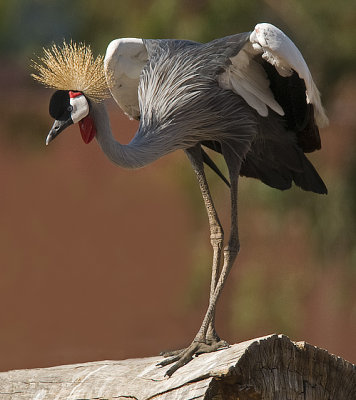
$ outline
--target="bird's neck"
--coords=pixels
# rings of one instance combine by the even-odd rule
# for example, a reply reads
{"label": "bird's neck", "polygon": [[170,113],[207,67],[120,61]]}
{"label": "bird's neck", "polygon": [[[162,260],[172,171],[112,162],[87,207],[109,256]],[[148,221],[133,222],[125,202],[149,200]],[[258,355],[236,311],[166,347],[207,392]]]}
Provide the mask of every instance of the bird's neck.
{"label": "bird's neck", "polygon": [[[133,141],[126,145],[121,144],[113,137],[109,117],[104,103],[93,103],[92,106],[91,115],[94,121],[96,129],[96,138],[98,143],[108,158],[114,163],[124,168],[140,168],[154,161],[164,154],[157,154],[151,147],[149,142],[143,143],[134,139]],[[138,136],[137,133],[135,138]]]}

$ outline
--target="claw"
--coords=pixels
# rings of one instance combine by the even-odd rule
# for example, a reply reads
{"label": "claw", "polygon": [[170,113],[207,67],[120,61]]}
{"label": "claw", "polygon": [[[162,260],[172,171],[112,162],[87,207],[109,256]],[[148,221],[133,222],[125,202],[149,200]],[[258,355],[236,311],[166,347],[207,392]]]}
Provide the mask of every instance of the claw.
{"label": "claw", "polygon": [[168,358],[167,358],[164,360],[158,363],[157,366],[163,367],[168,365],[179,360],[180,359],[180,355],[176,355],[176,356]]}

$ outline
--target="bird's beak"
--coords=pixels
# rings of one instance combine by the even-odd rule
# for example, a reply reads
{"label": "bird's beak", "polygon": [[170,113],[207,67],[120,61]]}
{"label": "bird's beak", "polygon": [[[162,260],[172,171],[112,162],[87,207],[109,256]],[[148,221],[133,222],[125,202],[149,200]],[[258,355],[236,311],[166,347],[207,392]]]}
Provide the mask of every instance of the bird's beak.
{"label": "bird's beak", "polygon": [[47,145],[60,133],[66,128],[72,124],[74,123],[70,117],[68,120],[64,121],[59,120],[55,120],[55,121],[46,139],[46,145]]}

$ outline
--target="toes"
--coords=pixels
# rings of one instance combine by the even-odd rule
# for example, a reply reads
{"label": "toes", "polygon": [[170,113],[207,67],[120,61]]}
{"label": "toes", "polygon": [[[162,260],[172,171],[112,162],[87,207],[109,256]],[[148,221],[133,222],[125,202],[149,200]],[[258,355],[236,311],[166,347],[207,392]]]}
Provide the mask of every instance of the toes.
{"label": "toes", "polygon": [[230,344],[224,340],[220,340],[217,344],[216,342],[217,348],[218,349],[229,348],[230,346]]}
{"label": "toes", "polygon": [[[179,351],[178,349],[177,354],[172,357],[166,359],[157,364],[157,366],[166,366],[168,365],[176,362],[176,363],[170,370],[169,369],[165,375],[171,376],[175,370],[176,370],[187,363],[192,359],[194,354],[196,354],[199,344],[197,343],[192,343],[188,348]],[[170,374],[168,373],[177,365],[178,365]],[[181,363],[182,360],[186,360],[187,358],[187,362]],[[175,353],[177,352],[173,352],[171,353]]]}
{"label": "toes", "polygon": [[171,377],[172,374],[178,369],[185,365],[190,361],[191,361],[198,348],[199,344],[192,344],[192,345],[188,347],[188,348],[181,357],[177,356],[179,359],[165,374],[165,376]]}
{"label": "toes", "polygon": [[165,357],[172,357],[177,355],[183,352],[184,351],[186,350],[184,349],[178,349],[180,350],[168,351],[163,351],[158,355]]}
{"label": "toes", "polygon": [[197,356],[204,353],[208,353],[212,352],[229,347],[229,345],[225,340],[221,340],[216,342],[207,344],[203,342],[193,342],[187,349],[179,350],[168,352],[163,352],[160,354],[167,358],[156,365],[162,367],[163,367],[168,365],[174,363],[174,364],[164,375],[170,377],[175,371],[189,362],[195,355]]}
{"label": "toes", "polygon": [[211,344],[200,343],[198,350],[196,351],[196,355],[213,352],[227,348],[230,346],[226,341],[222,340],[218,341],[220,342],[216,342]]}
{"label": "toes", "polygon": [[215,349],[213,349],[213,345],[206,344],[204,343],[200,343],[198,348],[195,354],[198,355],[215,351]]}
{"label": "toes", "polygon": [[180,355],[176,355],[176,356],[168,358],[158,363],[157,366],[163,367],[175,362],[179,360],[180,359]]}

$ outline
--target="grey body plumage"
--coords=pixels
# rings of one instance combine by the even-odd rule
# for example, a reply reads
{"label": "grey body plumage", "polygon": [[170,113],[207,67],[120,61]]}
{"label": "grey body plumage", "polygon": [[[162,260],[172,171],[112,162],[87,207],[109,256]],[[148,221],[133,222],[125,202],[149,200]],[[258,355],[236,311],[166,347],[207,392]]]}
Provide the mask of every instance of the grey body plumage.
{"label": "grey body plumage", "polygon": [[214,46],[208,46],[192,42],[168,40],[162,41],[144,41],[149,53],[149,62],[142,72],[139,89],[140,109],[141,116],[139,129],[131,143],[142,148],[147,146],[150,151],[156,151],[160,155],[180,149],[186,149],[207,140],[222,142],[228,140],[235,143],[240,149],[237,153],[241,158],[246,151],[257,129],[256,113],[250,109],[242,98],[229,91],[222,89],[217,82],[217,76],[227,64],[229,59],[225,52],[234,44],[235,51],[245,43],[247,35],[236,35],[236,41],[226,42],[226,50],[219,48],[222,54],[218,54]]}
{"label": "grey body plumage", "polygon": [[[205,44],[187,41],[173,40],[143,40],[149,54],[149,61],[143,70],[139,87],[140,111],[141,116],[139,129],[131,144],[147,150],[151,154],[157,151],[157,158],[167,153],[180,149],[186,149],[200,143],[221,153],[221,142],[227,142],[242,161],[241,175],[260,179],[265,184],[282,190],[290,188],[293,181],[304,190],[326,193],[327,189],[321,179],[304,154],[302,146],[298,145],[298,135],[305,130],[305,126],[314,118],[312,112],[306,115],[298,115],[299,108],[290,118],[296,120],[294,126],[270,109],[268,117],[262,117],[239,96],[220,87],[217,78],[230,63],[230,57],[239,52],[249,38],[250,33],[234,35]],[[319,137],[318,129],[313,123],[305,141],[315,141],[315,136]],[[293,77],[293,84],[305,89],[302,79]],[[296,107],[305,102],[305,97],[296,99]],[[289,81],[289,77],[279,77],[281,81]]]}

